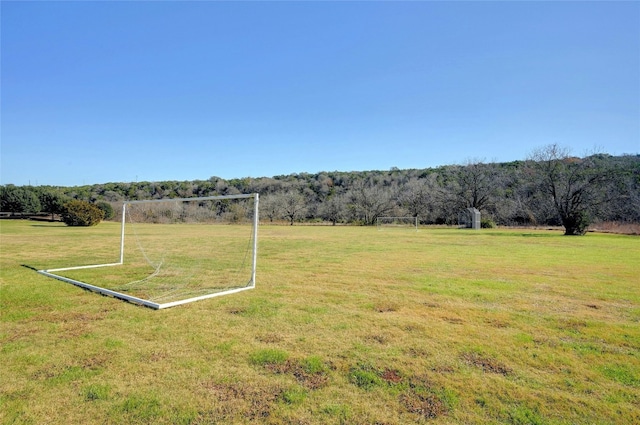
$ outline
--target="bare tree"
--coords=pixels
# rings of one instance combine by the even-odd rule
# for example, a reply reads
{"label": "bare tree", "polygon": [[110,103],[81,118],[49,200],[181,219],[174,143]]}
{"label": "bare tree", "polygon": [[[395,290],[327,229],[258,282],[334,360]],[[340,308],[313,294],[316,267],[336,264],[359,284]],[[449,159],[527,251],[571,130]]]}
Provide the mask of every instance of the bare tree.
{"label": "bare tree", "polygon": [[419,217],[421,221],[426,222],[430,221],[432,217],[435,204],[435,198],[437,190],[436,175],[432,174],[423,179],[411,178],[400,190],[398,197],[398,203],[413,217]]}
{"label": "bare tree", "polygon": [[335,226],[337,222],[343,219],[345,215],[346,201],[345,197],[342,195],[334,194],[326,198],[327,199],[320,205],[320,214],[322,218],[331,222]]}
{"label": "bare tree", "polygon": [[596,165],[593,156],[582,158],[571,156],[568,149],[554,144],[535,150],[529,158],[529,164],[533,178],[542,194],[546,196],[565,229],[565,235],[584,235],[598,206],[607,201],[608,193],[604,188],[610,180],[608,169]]}
{"label": "bare tree", "polygon": [[269,194],[270,195],[260,196],[260,214],[265,216],[272,222],[277,218],[281,216],[281,209],[279,195]]}
{"label": "bare tree", "polygon": [[478,159],[469,160],[459,169],[458,178],[458,186],[457,195],[459,199],[460,206],[464,208],[472,207],[481,210],[487,207],[496,189],[497,172],[497,168]]}
{"label": "bare tree", "polygon": [[365,224],[370,225],[374,224],[377,218],[393,211],[395,204],[393,201],[393,195],[392,190],[388,187],[382,187],[378,185],[367,185],[359,180],[349,191],[350,205],[355,216]]}
{"label": "bare tree", "polygon": [[609,201],[604,204],[599,212],[601,219],[611,221],[632,223],[630,222],[640,223],[640,155],[626,155],[616,158],[612,158],[607,155],[602,155],[603,162],[608,162],[610,167],[614,169],[613,177],[610,184],[607,188],[607,192],[611,194]]}
{"label": "bare tree", "polygon": [[283,194],[279,197],[281,211],[284,218],[288,219],[291,225],[305,213],[307,209],[307,203],[304,196],[296,190],[291,189]]}

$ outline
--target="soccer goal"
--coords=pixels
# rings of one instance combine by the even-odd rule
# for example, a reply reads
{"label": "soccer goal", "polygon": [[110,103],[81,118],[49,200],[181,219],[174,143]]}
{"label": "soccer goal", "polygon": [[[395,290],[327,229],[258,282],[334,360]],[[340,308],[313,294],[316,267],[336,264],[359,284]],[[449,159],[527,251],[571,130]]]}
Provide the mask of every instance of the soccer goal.
{"label": "soccer goal", "polygon": [[156,309],[162,309],[196,301],[235,293],[255,288],[258,229],[258,211],[259,195],[249,194],[125,202],[122,207],[120,236],[119,261],[111,263],[87,265],[41,270],[41,274],[73,284],[92,291]]}
{"label": "soccer goal", "polygon": [[378,231],[386,228],[406,228],[418,231],[418,217],[378,217],[376,220],[376,224]]}

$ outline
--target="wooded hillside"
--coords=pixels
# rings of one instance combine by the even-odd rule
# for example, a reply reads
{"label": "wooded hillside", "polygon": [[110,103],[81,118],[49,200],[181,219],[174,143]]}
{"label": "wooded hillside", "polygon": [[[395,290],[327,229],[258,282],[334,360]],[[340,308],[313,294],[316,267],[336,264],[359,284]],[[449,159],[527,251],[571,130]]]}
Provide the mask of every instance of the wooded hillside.
{"label": "wooded hillside", "polygon": [[358,224],[371,225],[381,216],[415,216],[423,224],[456,224],[460,210],[470,207],[480,209],[485,225],[571,225],[572,220],[580,225],[601,221],[640,223],[640,155],[615,156],[600,154],[581,158],[569,156],[562,149],[552,145],[536,151],[529,160],[504,163],[485,163],[481,161],[471,161],[465,164],[422,169],[320,172],[315,174],[306,173],[254,178],[250,177],[227,180],[214,176],[206,180],[111,183],[71,187],[33,186],[2,186],[2,211],[14,213],[46,211],[51,213],[57,201],[77,199],[93,202],[106,201],[115,207],[124,200],[173,198],[250,193],[260,193],[260,213],[262,221],[317,222]]}

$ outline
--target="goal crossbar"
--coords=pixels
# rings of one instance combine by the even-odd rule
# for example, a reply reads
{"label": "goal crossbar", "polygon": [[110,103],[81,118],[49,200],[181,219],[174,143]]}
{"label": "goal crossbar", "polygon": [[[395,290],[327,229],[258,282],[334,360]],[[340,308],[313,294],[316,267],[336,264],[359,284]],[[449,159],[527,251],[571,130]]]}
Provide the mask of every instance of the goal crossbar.
{"label": "goal crossbar", "polygon": [[[248,194],[228,195],[187,198],[176,198],[152,200],[124,201],[122,208],[121,236],[120,247],[120,262],[77,266],[37,270],[37,272],[45,276],[69,283],[91,291],[155,309],[163,309],[202,300],[236,293],[255,288],[255,283],[257,256],[257,235],[259,220],[258,212],[259,202],[259,193]],[[63,276],[53,272],[117,266],[124,265],[124,246],[126,213],[128,205],[147,203],[200,201],[246,199],[247,198],[254,198],[253,231],[252,236],[253,244],[252,251],[251,278],[246,286],[170,302],[160,303],[126,294]]]}

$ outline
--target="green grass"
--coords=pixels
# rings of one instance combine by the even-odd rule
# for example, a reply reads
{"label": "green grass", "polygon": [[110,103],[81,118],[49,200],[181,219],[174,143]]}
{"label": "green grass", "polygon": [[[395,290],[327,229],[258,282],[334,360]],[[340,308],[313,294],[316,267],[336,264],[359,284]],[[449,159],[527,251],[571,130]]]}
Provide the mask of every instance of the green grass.
{"label": "green grass", "polygon": [[[584,237],[563,237],[560,231],[486,229],[477,232],[443,228],[382,232],[366,227],[261,226],[257,283],[255,290],[158,311],[92,293],[36,273],[34,269],[115,261],[118,255],[118,224],[104,223],[92,228],[72,228],[57,224],[2,220],[0,232],[0,423],[167,424],[250,423],[283,424],[640,424],[640,242],[639,237],[591,233]],[[103,276],[94,270],[91,279],[113,279],[113,270],[102,269]],[[162,233],[176,241],[185,236],[168,229]],[[228,225],[229,234],[240,230]]]}

